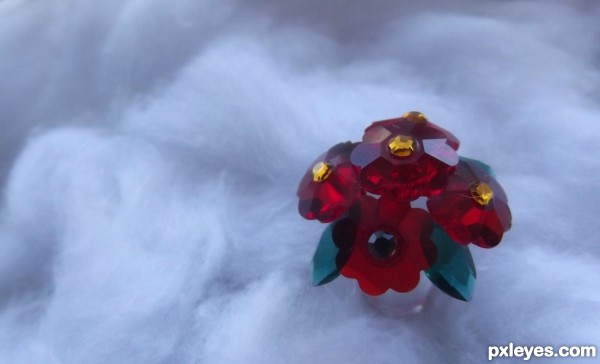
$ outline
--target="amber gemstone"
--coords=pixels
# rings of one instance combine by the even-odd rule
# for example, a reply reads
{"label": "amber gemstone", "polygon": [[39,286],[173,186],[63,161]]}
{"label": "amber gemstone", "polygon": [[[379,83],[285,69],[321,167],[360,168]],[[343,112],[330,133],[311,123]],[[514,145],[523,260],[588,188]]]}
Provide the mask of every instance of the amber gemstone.
{"label": "amber gemstone", "polygon": [[426,117],[423,113],[416,111],[411,111],[406,113],[401,117],[404,119],[411,122],[416,123],[424,123],[428,122],[427,118]]}
{"label": "amber gemstone", "polygon": [[353,151],[350,157],[353,164],[361,168],[361,181],[365,190],[378,195],[389,194],[395,198],[404,201],[410,201],[422,196],[430,196],[440,193],[445,186],[449,175],[453,173],[458,162],[458,157],[456,150],[459,145],[458,139],[450,133],[428,121],[423,116],[415,115],[409,112],[406,117],[376,122],[366,129],[362,142]]}
{"label": "amber gemstone", "polygon": [[493,176],[493,173],[489,167],[481,162],[462,157],[456,172],[449,180],[446,188],[442,194],[430,198],[427,203],[428,208],[433,218],[448,234],[454,240],[465,245],[472,242],[477,245],[486,248],[490,248],[499,244],[504,234],[511,226],[511,215],[505,192]]}
{"label": "amber gemstone", "polygon": [[331,164],[324,161],[322,161],[315,164],[312,169],[313,179],[314,182],[322,182],[326,180],[331,174],[333,167]]}
{"label": "amber gemstone", "polygon": [[350,162],[349,156],[356,144],[348,142],[338,144],[321,156],[313,163],[311,168],[306,172],[299,185],[297,193],[299,200],[298,210],[301,215],[307,219],[317,219],[322,222],[330,222],[335,220],[347,211],[356,199],[362,194],[358,175],[359,169]]}
{"label": "amber gemstone", "polygon": [[487,183],[483,182],[479,182],[471,186],[470,191],[472,198],[481,205],[484,206],[488,204],[493,198],[493,191],[491,187]]}
{"label": "amber gemstone", "polygon": [[349,214],[349,217],[338,222],[333,232],[333,240],[340,250],[335,263],[343,276],[356,279],[361,289],[366,293],[372,295],[380,295],[390,289],[400,292],[407,292],[415,288],[419,281],[421,271],[427,269],[434,263],[436,256],[436,248],[430,238],[433,228],[433,223],[428,213],[424,210],[411,208],[409,203],[399,201],[383,196],[378,200],[370,196],[362,196]]}
{"label": "amber gemstone", "polygon": [[410,136],[397,135],[390,139],[388,143],[389,152],[394,156],[401,157],[407,157],[411,155],[414,151],[414,141]]}

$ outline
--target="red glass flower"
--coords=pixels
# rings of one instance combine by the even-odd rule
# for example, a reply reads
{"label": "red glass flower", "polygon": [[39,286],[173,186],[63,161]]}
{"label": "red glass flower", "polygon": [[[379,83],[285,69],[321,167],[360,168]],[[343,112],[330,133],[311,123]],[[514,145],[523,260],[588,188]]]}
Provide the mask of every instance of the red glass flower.
{"label": "red glass flower", "polygon": [[454,175],[450,177],[447,186],[442,194],[430,198],[427,202],[427,206],[433,218],[455,241],[465,245],[472,242],[477,245],[484,248],[490,248],[499,244],[505,232],[511,228],[511,213],[507,203],[507,196],[502,188],[493,176],[489,167],[483,163],[462,157]]}
{"label": "red glass flower", "polygon": [[303,217],[310,220],[317,219],[322,222],[330,222],[338,218],[345,213],[362,193],[358,175],[359,169],[350,162],[349,156],[357,143],[346,142],[338,144],[317,159],[301,180],[297,192],[299,199],[298,211]]}
{"label": "red glass flower", "polygon": [[459,159],[456,151],[460,145],[457,138],[449,132],[430,122],[421,113],[411,112],[399,118],[376,122],[366,129],[362,141],[353,151],[350,157],[352,163],[361,168],[361,181],[364,189],[369,192],[380,195],[389,194],[402,201],[410,201],[422,196],[432,196],[440,193],[446,185],[448,177],[454,171]]}
{"label": "red glass flower", "polygon": [[[367,128],[360,143],[342,143],[335,146],[315,161],[303,178],[298,189],[300,215],[308,219],[317,219],[323,222],[332,222],[322,235],[313,259],[313,284],[320,285],[341,275],[357,280],[361,290],[370,295],[380,295],[390,289],[400,292],[408,292],[418,285],[422,270],[438,288],[456,298],[467,300],[471,297],[475,278],[475,268],[468,248],[457,244],[467,245],[471,242],[486,249],[496,246],[511,226],[511,215],[505,194],[488,166],[479,161],[458,157],[459,141],[454,135],[427,120],[422,113],[410,112],[399,118],[376,122]],[[428,210],[413,207],[412,201],[423,196]]]}
{"label": "red glass flower", "polygon": [[391,289],[400,292],[408,292],[416,287],[420,278],[420,271],[427,269],[434,263],[437,253],[436,248],[430,238],[433,228],[433,221],[425,210],[411,208],[409,203],[396,201],[384,195],[378,200],[370,196],[363,196],[350,211],[349,216],[337,222],[333,231],[333,239],[339,250],[336,260],[336,264],[341,274],[347,277],[356,279],[361,289],[366,293],[372,295],[380,295]]}

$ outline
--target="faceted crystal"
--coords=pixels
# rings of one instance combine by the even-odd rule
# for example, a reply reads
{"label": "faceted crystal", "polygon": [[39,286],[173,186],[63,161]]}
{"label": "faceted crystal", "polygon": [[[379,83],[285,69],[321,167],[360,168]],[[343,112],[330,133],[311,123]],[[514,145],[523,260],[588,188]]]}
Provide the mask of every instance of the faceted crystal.
{"label": "faceted crystal", "polygon": [[339,276],[339,271],[336,266],[336,257],[339,250],[335,244],[334,244],[332,232],[336,222],[332,222],[323,232],[317,248],[312,259],[313,270],[312,275],[312,284],[315,286],[323,285],[333,280]]}
{"label": "faceted crystal", "polygon": [[496,180],[488,166],[480,162],[465,158],[461,158],[457,171],[451,176],[443,193],[429,198],[427,205],[433,218],[450,236],[455,241],[462,244],[472,243],[485,248],[490,248],[499,244],[505,231],[509,230],[511,226],[511,214],[507,202],[506,194]]}
{"label": "faceted crystal", "polygon": [[493,191],[491,187],[487,183],[483,182],[481,182],[471,185],[470,189],[471,197],[478,203],[483,206],[487,205],[493,198]]}
{"label": "faceted crystal", "polygon": [[319,157],[305,174],[299,185],[297,193],[299,200],[298,208],[301,215],[307,219],[317,219],[322,222],[330,222],[337,219],[348,210],[353,203],[362,193],[361,187],[358,178],[358,168],[350,163],[349,156],[356,144],[348,142],[336,145],[325,154]]}
{"label": "faceted crystal", "polygon": [[370,143],[378,143],[392,134],[413,135],[417,135],[423,139],[445,139],[454,150],[458,150],[460,143],[458,139],[450,132],[442,128],[426,119],[423,114],[416,112],[409,112],[402,117],[374,122],[365,131],[363,138],[363,142]]}
{"label": "faceted crystal", "polygon": [[389,258],[394,254],[398,244],[392,233],[384,231],[377,231],[370,236],[368,240],[368,248],[371,255],[377,259],[381,259],[381,260]]}
{"label": "faceted crystal", "polygon": [[414,151],[414,142],[412,138],[408,136],[398,135],[390,139],[388,143],[389,152],[393,155],[397,157],[407,157],[411,155]]}
{"label": "faceted crystal", "polygon": [[437,223],[432,234],[432,239],[436,245],[438,254],[437,259],[434,265],[426,271],[427,276],[432,283],[445,293],[460,300],[466,301],[470,301],[472,297],[474,289],[476,277],[476,272],[474,263],[468,247],[455,243],[443,230]]}
{"label": "faceted crystal", "polygon": [[423,148],[425,153],[433,157],[447,165],[454,166],[458,164],[459,158],[455,150],[450,147],[446,142],[445,139],[427,139],[423,141]]}
{"label": "faceted crystal", "polygon": [[426,117],[423,113],[416,111],[411,111],[406,113],[401,117],[404,119],[411,122],[416,123],[423,123],[428,122],[427,118]]}
{"label": "faceted crystal", "polygon": [[404,201],[410,201],[422,196],[430,196],[440,193],[445,186],[448,176],[452,174],[458,162],[458,157],[456,150],[459,144],[458,139],[448,132],[423,119],[409,113],[410,119],[404,118],[387,120],[373,123],[365,132],[362,141],[353,151],[350,157],[352,163],[361,168],[361,180],[363,187],[367,192],[380,195],[389,194],[399,200]]}
{"label": "faceted crystal", "polygon": [[326,180],[331,174],[333,167],[330,163],[328,163],[321,161],[314,165],[312,169],[313,177],[313,181],[316,182],[322,182]]}

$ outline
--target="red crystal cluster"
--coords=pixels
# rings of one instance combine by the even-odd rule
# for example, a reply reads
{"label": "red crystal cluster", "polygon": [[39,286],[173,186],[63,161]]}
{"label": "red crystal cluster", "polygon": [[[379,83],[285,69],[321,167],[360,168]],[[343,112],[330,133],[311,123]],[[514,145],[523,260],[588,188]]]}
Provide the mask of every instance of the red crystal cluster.
{"label": "red crystal cluster", "polygon": [[[342,275],[357,280],[361,289],[368,294],[379,295],[390,289],[400,292],[410,291],[418,284],[421,271],[428,269],[437,261],[437,249],[431,238],[434,223],[441,227],[456,243],[464,245],[472,243],[485,248],[495,247],[512,224],[506,196],[487,165],[477,161],[458,157],[459,141],[454,135],[429,121],[420,112],[410,112],[399,118],[376,122],[367,128],[360,143],[340,143],[318,158],[304,175],[298,189],[299,211],[304,218],[324,222],[336,221],[331,235],[338,250],[334,263]],[[410,203],[421,197],[427,198],[426,207],[418,208]]]}

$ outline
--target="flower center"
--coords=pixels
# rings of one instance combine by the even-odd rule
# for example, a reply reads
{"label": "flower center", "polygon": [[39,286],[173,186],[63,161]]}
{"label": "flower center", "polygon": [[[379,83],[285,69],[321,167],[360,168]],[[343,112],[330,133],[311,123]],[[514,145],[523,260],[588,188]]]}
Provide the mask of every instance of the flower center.
{"label": "flower center", "polygon": [[320,182],[318,183],[325,181],[330,176],[333,169],[333,167],[331,164],[324,162],[320,162],[316,164],[315,164],[312,169],[313,179],[314,182]]}
{"label": "flower center", "polygon": [[390,153],[395,156],[400,157],[407,157],[411,155],[414,151],[414,141],[412,137],[403,135],[398,135],[392,138],[391,138],[388,144],[388,148]]}
{"label": "flower center", "polygon": [[377,259],[382,260],[389,258],[394,254],[397,248],[397,242],[392,233],[384,231],[376,231],[369,237],[368,242],[368,249],[370,253],[373,257]]}
{"label": "flower center", "polygon": [[494,194],[492,189],[487,183],[483,182],[478,182],[480,183],[473,184],[470,189],[471,196],[482,206],[488,205],[493,198]]}
{"label": "flower center", "polygon": [[427,122],[427,118],[426,117],[423,113],[416,111],[411,111],[406,113],[401,117],[408,121],[416,124],[421,123]]}

